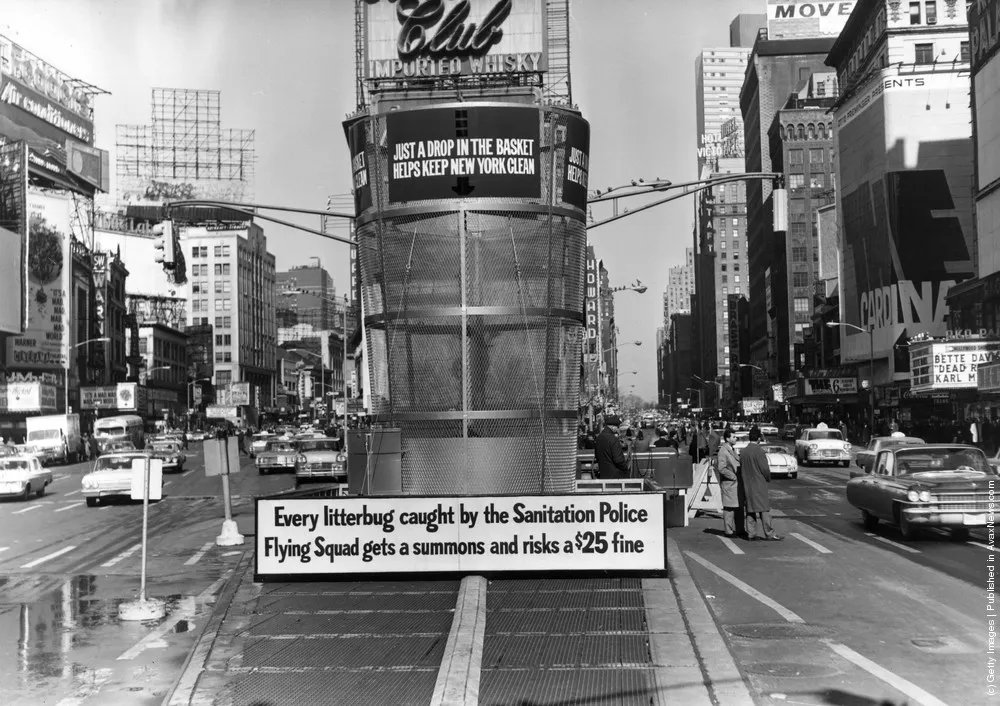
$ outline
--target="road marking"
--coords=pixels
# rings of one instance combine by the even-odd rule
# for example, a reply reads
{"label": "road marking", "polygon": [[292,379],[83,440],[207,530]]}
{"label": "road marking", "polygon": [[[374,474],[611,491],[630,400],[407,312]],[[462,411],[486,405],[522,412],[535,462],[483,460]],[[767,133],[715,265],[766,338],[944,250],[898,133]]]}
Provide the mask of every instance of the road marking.
{"label": "road marking", "polygon": [[803,618],[758,591],[741,580],[693,552],[685,551],[686,555],[748,595],[769,607],[783,617],[786,621],[794,623],[805,623]]}
{"label": "road marking", "polygon": [[790,533],[790,536],[794,537],[817,550],[819,553],[830,554],[832,551],[812,540],[798,533]]}
{"label": "road marking", "polygon": [[734,554],[739,555],[743,555],[746,553],[738,547],[732,540],[726,537],[720,537],[720,539],[725,546]]}
{"label": "road marking", "polygon": [[831,482],[816,476],[800,476],[801,479],[804,480],[828,486],[834,486],[835,484]]}
{"label": "road marking", "polygon": [[53,476],[53,480],[61,480],[69,477],[69,474],[58,474]]}
{"label": "road marking", "polygon": [[98,509],[103,510],[107,510],[111,509],[112,506],[110,505],[105,505],[102,507]]}
{"label": "road marking", "polygon": [[40,504],[37,504],[20,510],[15,511],[10,514],[14,515],[21,514],[42,508]]}
{"label": "road marking", "polygon": [[893,546],[907,552],[916,554],[921,553],[920,551],[907,546],[872,533],[865,533],[865,535],[876,540]]}
{"label": "road marking", "polygon": [[23,565],[19,568],[25,569],[32,568],[50,560],[72,551],[77,547],[71,545],[64,548]]}
{"label": "road marking", "polygon": [[75,503],[66,506],[62,508],[55,510],[56,513],[63,512],[77,507],[81,507],[86,503]]}
{"label": "road marking", "polygon": [[948,706],[944,702],[906,679],[897,675],[842,644],[825,641],[834,652],[879,679],[885,682],[914,701],[921,706]]}
{"label": "road marking", "polygon": [[162,484],[164,488],[165,487],[168,486],[174,481],[172,480],[168,480]]}
{"label": "road marking", "polygon": [[68,496],[78,494],[82,492],[81,488],[76,490],[65,493],[64,492],[64,496]]}
{"label": "road marking", "polygon": [[141,548],[141,543],[138,543],[125,550],[106,562],[101,564],[101,568],[108,568],[114,566],[123,560],[129,557]]}
{"label": "road marking", "polygon": [[0,547],[0,552],[6,551],[11,548],[9,547]]}
{"label": "road marking", "polygon": [[969,540],[965,543],[981,547],[989,551],[993,552],[997,551],[997,548],[994,544],[993,546],[976,541]]}
{"label": "road marking", "polygon": [[194,472],[194,469],[191,469],[181,474],[181,478],[184,478]]}
{"label": "road marking", "polygon": [[183,564],[186,566],[189,566],[198,563],[208,550],[213,546],[214,546],[214,542],[207,543]]}

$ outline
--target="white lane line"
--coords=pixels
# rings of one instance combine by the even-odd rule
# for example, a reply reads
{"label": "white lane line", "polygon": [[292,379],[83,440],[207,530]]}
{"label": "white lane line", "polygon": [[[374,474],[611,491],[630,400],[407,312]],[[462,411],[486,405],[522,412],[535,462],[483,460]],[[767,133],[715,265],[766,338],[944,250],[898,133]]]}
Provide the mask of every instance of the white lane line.
{"label": "white lane line", "polygon": [[6,551],[11,548],[9,547],[0,547],[0,552],[2,552]]}
{"label": "white lane line", "polygon": [[827,645],[837,654],[879,679],[885,682],[921,706],[948,706],[944,702],[906,679],[897,675],[842,644],[826,641]]}
{"label": "white lane line", "polygon": [[53,480],[61,480],[69,477],[69,474],[68,474],[62,473],[64,474],[57,474],[53,476]]}
{"label": "white lane line", "polygon": [[50,560],[72,551],[77,547],[71,545],[64,548],[23,565],[19,568],[25,569],[32,568]]}
{"label": "white lane line", "polygon": [[194,469],[190,469],[192,470],[185,471],[185,472],[181,474],[181,478],[184,478],[194,472]]}
{"label": "white lane line", "polygon": [[214,546],[214,542],[207,543],[184,563],[185,566],[189,566],[198,563],[205,554],[209,549]]}
{"label": "white lane line", "polygon": [[85,503],[77,503],[71,504],[61,508],[54,511],[56,513],[63,512],[75,508],[84,506]]}
{"label": "white lane line", "polygon": [[741,549],[730,539],[726,537],[720,537],[720,539],[725,546],[734,554],[739,555],[743,555],[746,553]]}
{"label": "white lane line", "polygon": [[82,492],[79,488],[76,490],[65,493],[64,492],[64,496],[68,496],[78,494]]}
{"label": "white lane line", "polygon": [[15,511],[10,514],[15,515],[26,513],[35,510],[42,508],[40,504],[35,505],[19,510]]}
{"label": "white lane line", "polygon": [[172,480],[168,480],[161,485],[164,487],[168,486],[174,481]]}
{"label": "white lane line", "polygon": [[798,533],[790,533],[791,536],[801,541],[815,549],[820,553],[827,554],[833,553],[832,551],[818,543]]}
{"label": "white lane line", "polygon": [[98,509],[103,510],[107,510],[111,509],[112,506],[110,505],[106,505]]}
{"label": "white lane line", "polygon": [[141,548],[141,543],[138,543],[125,550],[106,562],[101,564],[101,568],[108,568],[114,566],[123,560],[131,556]]}
{"label": "white lane line", "polygon": [[831,482],[816,476],[799,476],[800,479],[828,486],[834,486],[835,484]]}
{"label": "white lane line", "polygon": [[783,617],[786,621],[794,623],[806,623],[802,617],[761,593],[741,580],[693,552],[685,551],[684,553],[705,568],[711,571],[751,597],[769,607]]}
{"label": "white lane line", "polygon": [[890,545],[907,552],[915,554],[921,553],[920,551],[907,546],[872,533],[865,533],[865,535],[876,540]]}
{"label": "white lane line", "polygon": [[983,543],[976,541],[969,540],[965,543],[980,547],[992,552],[997,552],[997,546]]}

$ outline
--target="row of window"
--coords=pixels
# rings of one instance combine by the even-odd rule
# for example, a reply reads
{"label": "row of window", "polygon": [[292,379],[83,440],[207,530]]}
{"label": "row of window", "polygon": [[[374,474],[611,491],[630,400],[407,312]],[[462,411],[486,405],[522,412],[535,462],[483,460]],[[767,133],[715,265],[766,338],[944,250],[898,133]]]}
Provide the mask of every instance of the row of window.
{"label": "row of window", "polygon": [[[214,283],[214,292],[220,294],[227,293],[231,293],[232,284],[230,280],[223,280],[217,279]],[[192,281],[192,293],[208,293],[212,290],[210,290],[208,281]]]}
{"label": "row of window", "polygon": [[[810,174],[809,181],[809,188],[814,189],[822,189],[826,188],[826,175],[823,173]],[[788,189],[802,189],[805,185],[805,174],[789,174],[787,183]]]}
{"label": "row of window", "polygon": [[[721,277],[721,283],[727,284],[728,280],[728,276],[724,274]],[[734,275],[733,279],[735,284],[740,284],[740,275]],[[726,293],[726,289],[724,287],[723,291]]]}
{"label": "row of window", "polygon": [[[205,298],[199,299],[192,299],[192,312],[207,312],[211,310],[209,303],[209,299]],[[228,311],[232,310],[232,299],[215,299],[215,311]]]}
{"label": "row of window", "polygon": [[[739,271],[740,269],[740,264],[738,263],[733,263],[733,271]],[[722,265],[721,263],[721,271],[726,273],[727,269],[727,264],[723,263]]]}
{"label": "row of window", "polygon": [[[209,274],[209,264],[193,264],[191,267],[191,273],[192,277],[207,277]],[[214,266],[214,274],[219,276],[231,274],[231,267],[229,263],[216,263]]]}
{"label": "row of window", "polygon": [[[225,329],[231,328],[232,324],[232,316],[216,316],[215,319],[215,328],[220,329],[224,328]],[[207,323],[207,320],[204,322]]]}
{"label": "row of window", "polygon": [[[809,148],[808,153],[809,163],[824,163],[827,159],[827,148]],[[803,163],[803,158],[806,152],[802,149],[790,149],[788,152],[788,159],[789,165],[798,165]],[[831,147],[829,150],[829,160],[833,162],[834,156],[834,152]],[[801,131],[805,131],[805,126],[799,125],[797,129]]]}
{"label": "row of window", "polygon": [[232,346],[232,338],[231,334],[216,334],[215,339],[216,346]]}
{"label": "row of window", "polygon": [[[192,259],[204,258],[208,258],[208,246],[192,246]],[[230,245],[216,245],[214,248],[214,257],[230,257]]]}

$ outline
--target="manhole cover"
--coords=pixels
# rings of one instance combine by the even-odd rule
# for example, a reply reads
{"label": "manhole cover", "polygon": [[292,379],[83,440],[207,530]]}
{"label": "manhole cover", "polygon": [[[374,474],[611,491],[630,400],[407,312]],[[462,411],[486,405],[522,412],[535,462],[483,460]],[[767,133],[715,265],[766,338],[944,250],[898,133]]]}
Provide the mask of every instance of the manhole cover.
{"label": "manhole cover", "polygon": [[764,624],[742,624],[726,626],[726,631],[733,636],[755,639],[769,639],[773,640],[805,638],[816,638],[828,636],[829,631],[825,628],[803,624],[787,623],[766,623]]}
{"label": "manhole cover", "polygon": [[841,672],[829,665],[818,665],[789,662],[763,662],[761,663],[752,663],[744,665],[745,670],[752,674],[782,678],[815,678],[833,676]]}
{"label": "manhole cover", "polygon": [[927,652],[942,654],[970,654],[976,651],[974,648],[955,638],[947,636],[925,636],[911,639],[910,642],[917,648]]}

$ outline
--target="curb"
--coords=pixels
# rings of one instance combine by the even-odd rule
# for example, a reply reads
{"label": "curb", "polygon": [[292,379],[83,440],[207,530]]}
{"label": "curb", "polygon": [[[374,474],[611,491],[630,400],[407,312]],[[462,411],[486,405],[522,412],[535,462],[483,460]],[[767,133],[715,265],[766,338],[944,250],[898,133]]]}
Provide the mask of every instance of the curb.
{"label": "curb", "polygon": [[169,689],[161,702],[161,706],[183,706],[191,703],[199,678],[204,671],[215,642],[219,635],[236,593],[247,573],[253,569],[253,549],[244,554],[216,598],[212,612],[202,629],[194,646],[183,663],[180,673]]}
{"label": "curb", "polygon": [[668,572],[692,643],[713,702],[725,706],[754,706],[755,702],[744,676],[737,665],[708,605],[691,576],[676,540],[667,537],[667,556]]}

